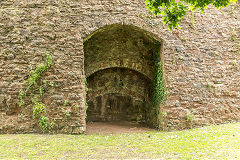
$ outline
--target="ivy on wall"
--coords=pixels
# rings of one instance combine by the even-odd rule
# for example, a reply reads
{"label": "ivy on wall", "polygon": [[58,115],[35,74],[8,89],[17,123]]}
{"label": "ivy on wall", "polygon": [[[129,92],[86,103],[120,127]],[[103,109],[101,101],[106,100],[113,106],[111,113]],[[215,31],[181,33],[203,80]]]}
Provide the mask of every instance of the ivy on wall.
{"label": "ivy on wall", "polygon": [[46,55],[46,59],[44,63],[39,64],[36,68],[31,70],[29,76],[29,77],[25,82],[27,85],[26,89],[21,90],[19,93],[19,106],[24,106],[25,104],[26,98],[31,99],[32,111],[32,115],[33,119],[37,119],[38,118],[39,123],[39,127],[40,127],[43,133],[53,128],[54,124],[54,122],[50,122],[48,117],[47,117],[42,114],[47,112],[46,107],[46,105],[42,102],[43,98],[44,91],[46,90],[47,86],[53,86],[52,82],[47,83],[47,81],[43,79],[43,73],[44,73],[51,67],[52,63],[52,58],[50,54],[51,53],[46,52],[45,57]]}
{"label": "ivy on wall", "polygon": [[[87,118],[87,114],[88,104],[89,103],[85,102],[85,120]],[[87,83],[87,79],[85,78],[84,78],[85,89],[86,95],[88,91]]]}
{"label": "ivy on wall", "polygon": [[165,87],[163,73],[162,66],[162,62],[161,62],[159,50],[160,50],[160,46],[159,42],[155,42],[157,43],[157,47],[153,54],[154,68],[154,72],[153,89],[153,105],[157,107],[161,104],[162,104],[166,101],[168,94],[167,88]]}
{"label": "ivy on wall", "polygon": [[[154,71],[154,76],[152,92],[152,104],[154,108],[153,112],[155,113],[154,117],[159,117],[160,111],[160,106],[162,103],[163,105],[166,100],[168,96],[168,90],[164,83],[163,71],[162,66],[163,68],[160,56],[160,43],[155,41],[157,47],[153,53]],[[157,119],[157,127],[159,127],[161,119]]]}

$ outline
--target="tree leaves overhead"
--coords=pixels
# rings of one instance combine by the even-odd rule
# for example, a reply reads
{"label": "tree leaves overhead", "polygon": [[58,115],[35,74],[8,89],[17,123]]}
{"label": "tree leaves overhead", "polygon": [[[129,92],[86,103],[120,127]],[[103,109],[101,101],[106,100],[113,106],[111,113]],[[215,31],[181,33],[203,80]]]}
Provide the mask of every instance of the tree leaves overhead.
{"label": "tree leaves overhead", "polygon": [[188,10],[194,11],[198,9],[202,12],[210,5],[211,5],[218,9],[221,7],[226,7],[231,3],[235,3],[238,1],[236,0],[146,0],[145,3],[148,9],[152,14],[157,15],[161,15],[163,23],[168,25],[169,30],[171,30],[174,28],[180,28],[179,24],[181,20],[186,14]]}

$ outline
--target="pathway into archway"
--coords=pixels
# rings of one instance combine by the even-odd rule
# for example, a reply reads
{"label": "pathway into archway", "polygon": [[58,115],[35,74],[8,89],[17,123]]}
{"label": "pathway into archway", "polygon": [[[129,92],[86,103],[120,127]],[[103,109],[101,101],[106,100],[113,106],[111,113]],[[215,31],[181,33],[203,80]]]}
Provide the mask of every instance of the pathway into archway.
{"label": "pathway into archway", "polygon": [[154,131],[154,129],[148,127],[143,125],[136,122],[126,121],[112,121],[110,122],[89,122],[87,123],[87,127],[86,134],[114,134],[131,133],[141,133],[150,131]]}

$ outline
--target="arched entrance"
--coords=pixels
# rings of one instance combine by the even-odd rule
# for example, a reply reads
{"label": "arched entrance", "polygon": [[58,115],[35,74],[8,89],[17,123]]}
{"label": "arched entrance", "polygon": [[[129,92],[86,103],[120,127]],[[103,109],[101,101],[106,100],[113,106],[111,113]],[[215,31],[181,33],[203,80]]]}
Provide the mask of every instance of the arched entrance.
{"label": "arched entrance", "polygon": [[159,43],[146,32],[136,27],[127,25],[113,24],[115,25],[106,26],[98,30],[84,40],[85,71],[88,91],[87,92],[87,104],[88,102],[87,117],[87,121],[117,121],[124,120],[131,121],[146,122],[150,119],[148,116],[151,111],[152,99],[152,83],[154,78],[153,74],[154,70],[154,60],[153,55],[156,50],[159,54]]}
{"label": "arched entrance", "polygon": [[145,121],[147,112],[145,107],[151,100],[151,80],[146,77],[140,73],[130,69],[124,68],[118,68],[110,68],[98,71],[87,78],[88,86],[87,100],[88,104],[88,111],[87,113],[89,121],[116,121],[120,120],[135,121]]}

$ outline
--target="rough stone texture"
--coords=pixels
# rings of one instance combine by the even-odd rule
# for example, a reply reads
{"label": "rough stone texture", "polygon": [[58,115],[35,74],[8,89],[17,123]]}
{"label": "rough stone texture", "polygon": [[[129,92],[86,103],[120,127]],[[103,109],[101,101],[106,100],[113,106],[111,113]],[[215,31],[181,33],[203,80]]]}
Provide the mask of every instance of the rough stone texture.
{"label": "rough stone texture", "polygon": [[[133,0],[74,1],[26,0],[2,0],[0,4],[0,121],[0,133],[40,132],[36,125],[37,121],[31,120],[31,109],[19,108],[17,104],[19,90],[24,87],[23,82],[30,70],[30,65],[34,66],[42,60],[44,54],[47,50],[52,54],[54,64],[44,76],[49,81],[54,81],[55,87],[47,91],[45,101],[48,107],[50,117],[56,120],[56,132],[72,133],[77,134],[85,131],[85,88],[83,80],[85,76],[84,65],[83,43],[94,36],[94,32],[107,25],[118,24],[136,26],[145,31],[152,33],[154,38],[164,42],[161,54],[164,70],[164,75],[169,91],[169,96],[165,105],[161,106],[163,115],[162,128],[167,130],[180,129],[191,127],[222,123],[240,120],[240,87],[239,83],[240,75],[239,69],[240,59],[239,39],[240,35],[240,6],[232,6],[218,10],[211,7],[202,14],[196,12],[187,16],[183,21],[181,30],[176,30],[171,33],[166,27],[162,25],[159,18],[149,18],[143,1]],[[195,117],[190,124],[186,121],[187,113],[191,113]],[[70,102],[70,106],[62,106],[67,98]],[[65,114],[69,112],[71,116],[66,118]],[[79,108],[73,108],[77,103]]]}
{"label": "rough stone texture", "polygon": [[89,77],[88,78],[88,92],[87,96],[88,108],[87,113],[89,121],[108,121],[131,120],[145,122],[148,110],[147,110],[146,106],[151,103],[151,80],[145,77],[141,74],[133,70],[126,69],[120,68],[112,68],[99,71]]}
{"label": "rough stone texture", "polygon": [[[1,113],[0,132],[16,133],[21,132],[41,132],[37,126],[38,121],[32,119],[31,106],[24,106],[21,108],[17,105],[18,101],[18,94],[21,88],[24,88],[23,83],[30,71],[30,65],[34,66],[42,60],[46,51],[50,52],[53,58],[53,65],[44,76],[47,81],[54,83],[54,87],[46,92],[44,101],[47,106],[47,112],[51,120],[55,120],[56,126],[55,132],[62,132],[66,133],[75,132],[73,128],[77,126],[82,127],[84,132],[85,124],[85,92],[85,87],[83,82],[84,76],[84,64],[83,47],[80,26],[71,24],[75,23],[73,8],[68,7],[68,4],[63,4],[57,1],[0,1],[0,67],[0,95],[1,99],[0,106],[5,109]],[[64,100],[68,99],[72,106],[78,104],[80,106],[77,111],[73,110],[71,106],[63,107]],[[64,116],[67,111],[72,115],[68,118]]]}
{"label": "rough stone texture", "polygon": [[153,40],[153,38],[148,35],[138,28],[137,27],[117,24],[104,27],[97,31],[88,39],[84,42],[85,68],[86,75],[87,77],[97,71],[103,69],[116,67],[129,68],[137,71],[143,74],[149,78],[153,80],[153,66],[152,55],[154,50],[156,50],[156,45]]}
{"label": "rough stone texture", "polygon": [[113,24],[104,27],[94,32],[84,43],[85,71],[87,79],[87,85],[89,89],[87,93],[87,97],[88,109],[87,113],[89,121],[135,120],[145,122],[147,119],[147,115],[151,110],[147,107],[151,104],[151,90],[154,70],[153,54],[157,49],[156,40],[155,40],[145,32],[138,28],[133,26],[117,24]]}

